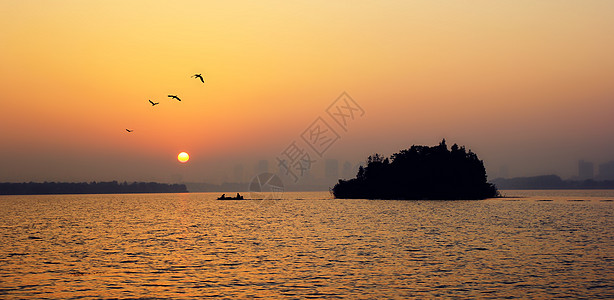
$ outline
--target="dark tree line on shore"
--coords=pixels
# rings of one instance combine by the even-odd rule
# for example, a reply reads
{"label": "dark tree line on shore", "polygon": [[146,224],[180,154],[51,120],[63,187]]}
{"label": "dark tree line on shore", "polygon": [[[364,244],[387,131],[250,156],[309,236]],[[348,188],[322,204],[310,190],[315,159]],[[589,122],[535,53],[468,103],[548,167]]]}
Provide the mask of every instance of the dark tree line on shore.
{"label": "dark tree line on shore", "polygon": [[167,184],[152,182],[138,182],[126,183],[128,182],[119,183],[115,180],[110,182],[85,182],[77,183],[55,182],[47,182],[39,183],[35,182],[19,183],[0,183],[0,195],[21,195],[44,194],[109,194],[132,193],[181,193],[188,192],[185,184]]}
{"label": "dark tree line on shore", "polygon": [[360,167],[356,178],[348,180],[341,180],[333,187],[332,192],[336,198],[391,199],[484,199],[498,196],[499,194],[495,186],[487,182],[487,176],[483,163],[474,152],[454,144],[449,151],[444,139],[439,145],[433,147],[414,145],[409,149],[400,151],[388,158],[376,154],[368,158],[366,167]]}

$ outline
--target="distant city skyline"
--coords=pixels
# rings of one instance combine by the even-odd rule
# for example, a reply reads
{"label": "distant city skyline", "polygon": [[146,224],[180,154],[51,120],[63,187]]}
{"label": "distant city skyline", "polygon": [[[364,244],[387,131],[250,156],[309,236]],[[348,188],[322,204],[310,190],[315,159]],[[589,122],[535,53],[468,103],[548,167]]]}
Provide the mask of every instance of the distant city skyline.
{"label": "distant city skyline", "polygon": [[[270,172],[279,175],[287,184],[296,185],[332,185],[340,179],[345,179],[354,178],[358,171],[359,165],[365,165],[366,159],[353,162],[341,159],[329,158],[324,160],[319,164],[315,164],[302,180],[294,183],[286,176],[284,170],[272,160],[265,160],[263,159],[234,165],[232,178],[227,176],[222,180],[218,180],[206,179],[193,181],[185,180],[181,177],[175,176],[174,179],[181,178],[181,180],[171,180],[171,182],[199,182],[215,184],[230,183],[248,183],[256,176],[265,172]],[[507,166],[502,166],[498,171],[491,174],[487,174],[489,180],[500,178],[527,177],[545,175],[555,175],[567,180],[585,180],[589,179],[598,180],[614,180],[614,160],[597,164],[597,168],[595,168],[595,163],[579,159],[576,163],[576,168],[575,173],[570,174],[548,173],[543,173],[514,176],[500,176],[508,171]]]}

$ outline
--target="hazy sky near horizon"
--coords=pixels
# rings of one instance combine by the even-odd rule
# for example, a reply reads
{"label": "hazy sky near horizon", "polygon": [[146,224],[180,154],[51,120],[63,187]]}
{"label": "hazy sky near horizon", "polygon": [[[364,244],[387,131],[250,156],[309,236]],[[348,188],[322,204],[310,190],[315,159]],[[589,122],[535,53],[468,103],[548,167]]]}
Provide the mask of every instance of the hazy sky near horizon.
{"label": "hazy sky near horizon", "polygon": [[[599,163],[614,160],[614,6],[613,0],[559,1],[76,1],[1,1],[0,29],[0,181],[31,181],[152,180],[221,181],[232,178],[232,170],[240,163],[250,170],[258,160],[267,159],[273,168],[276,159],[318,117],[327,118],[326,109],[345,90],[366,112],[348,124],[347,132],[336,127],[340,137],[315,164],[327,159],[358,161],[375,152],[389,155],[414,144],[433,145],[443,139],[472,148],[485,162],[490,178],[500,175],[500,168],[507,165],[510,177],[554,173],[567,177],[575,175],[578,158]],[[192,157],[187,164],[177,163],[176,154],[186,150]],[[202,72],[205,85],[189,76]],[[167,98],[168,93],[180,96],[181,102]],[[148,98],[161,104],[151,107]]]}

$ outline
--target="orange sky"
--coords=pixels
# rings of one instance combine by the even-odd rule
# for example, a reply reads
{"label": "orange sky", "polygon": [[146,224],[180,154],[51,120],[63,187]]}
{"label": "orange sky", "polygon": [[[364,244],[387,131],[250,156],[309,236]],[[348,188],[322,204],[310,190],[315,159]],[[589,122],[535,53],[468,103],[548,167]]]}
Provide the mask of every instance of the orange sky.
{"label": "orange sky", "polygon": [[[434,144],[444,137],[473,149],[485,161],[492,178],[502,166],[508,166],[512,176],[556,173],[566,176],[574,175],[577,158],[599,163],[614,159],[614,1],[336,1],[234,1],[226,3],[201,1],[1,1],[0,29],[0,116],[0,181],[49,180],[171,180],[175,174],[192,181],[232,179],[230,171],[239,163],[251,170],[258,159],[273,160],[344,91],[348,92],[366,111],[323,157],[356,162],[376,151],[387,155],[413,144]],[[190,152],[191,162],[179,165],[175,156],[182,151]],[[204,73],[204,85],[189,76],[195,73]],[[178,94],[184,101],[169,100],[166,94]],[[151,108],[148,98],[162,104]],[[131,135],[124,128],[135,129]]]}

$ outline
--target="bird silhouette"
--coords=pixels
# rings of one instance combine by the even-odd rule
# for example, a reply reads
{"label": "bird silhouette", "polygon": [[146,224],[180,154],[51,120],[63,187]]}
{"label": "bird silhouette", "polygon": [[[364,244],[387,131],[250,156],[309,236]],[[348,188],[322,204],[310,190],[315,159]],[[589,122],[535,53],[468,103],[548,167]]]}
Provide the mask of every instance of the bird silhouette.
{"label": "bird silhouette", "polygon": [[159,104],[159,102],[155,102],[155,104],[153,101],[149,100],[148,99],[149,103],[151,103],[152,106],[154,106]]}
{"label": "bird silhouette", "polygon": [[196,74],[192,76],[190,76],[198,79],[200,79],[201,82],[204,83],[204,78],[203,80],[202,74]]}
{"label": "bird silhouette", "polygon": [[125,129],[126,131],[130,133],[134,131],[135,130]]}
{"label": "bird silhouette", "polygon": [[181,100],[178,96],[174,95],[168,95],[168,97],[175,99],[179,101],[181,101]]}

